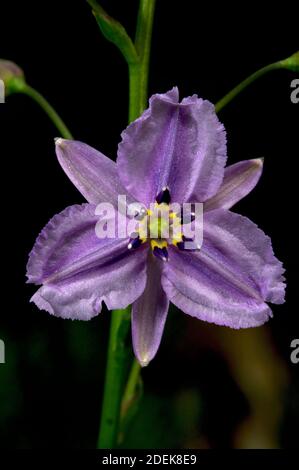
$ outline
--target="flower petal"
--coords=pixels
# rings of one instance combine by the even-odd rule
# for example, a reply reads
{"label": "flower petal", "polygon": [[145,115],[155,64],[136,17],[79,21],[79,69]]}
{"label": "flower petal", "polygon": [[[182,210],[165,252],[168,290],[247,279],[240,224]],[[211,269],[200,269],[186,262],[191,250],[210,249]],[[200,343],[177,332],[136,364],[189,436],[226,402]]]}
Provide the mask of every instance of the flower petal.
{"label": "flower petal", "polygon": [[120,181],[118,176],[116,164],[110,159],[98,151],[86,144],[76,141],[59,138],[56,141],[56,153],[60,164],[67,175],[72,182],[85,198],[88,202],[97,204],[101,202],[107,202],[117,206],[118,195],[125,195],[126,191]]}
{"label": "flower petal", "polygon": [[150,107],[122,133],[122,141],[119,145],[117,163],[120,178],[130,194],[140,201],[147,205],[155,200],[156,195],[167,185],[170,190],[172,201],[182,203],[188,200],[204,201],[215,194],[222,182],[226,157],[226,141],[225,132],[215,113],[214,107],[210,102],[199,99],[194,95],[178,103],[178,92],[176,88],[167,93],[154,95],[150,98]]}
{"label": "flower petal", "polygon": [[272,315],[271,310],[265,302],[280,303],[284,302],[284,282],[282,265],[275,257],[272,250],[270,239],[254,224],[246,218],[228,211],[219,209],[206,214],[204,222],[204,240],[200,253],[182,252],[173,249],[169,255],[170,262],[165,266],[162,281],[163,288],[171,301],[186,313],[206,321],[235,328],[243,328],[261,325]]}
{"label": "flower petal", "polygon": [[205,202],[204,207],[204,211],[220,208],[230,209],[235,204],[243,198],[255,187],[261,176],[263,168],[263,159],[259,158],[239,162],[226,168],[225,170],[223,182],[218,191],[213,197]]}
{"label": "flower petal", "polygon": [[132,309],[132,334],[134,351],[137,358],[142,366],[146,366],[153,358],[158,350],[163,332],[168,310],[169,304],[168,300],[161,286],[161,262],[155,258],[150,253],[148,258],[147,279],[146,287],[142,295],[134,303]]}
{"label": "flower petal", "polygon": [[90,204],[84,204],[69,207],[59,214],[53,217],[40,234],[30,255],[27,267],[28,282],[39,284],[44,284],[31,299],[40,308],[60,317],[87,320],[99,313],[103,300],[109,309],[124,308],[140,296],[145,287],[146,279],[146,250],[143,246],[135,252],[131,252],[127,249],[128,239],[98,238],[95,232],[95,226],[100,217],[95,215],[95,206]]}

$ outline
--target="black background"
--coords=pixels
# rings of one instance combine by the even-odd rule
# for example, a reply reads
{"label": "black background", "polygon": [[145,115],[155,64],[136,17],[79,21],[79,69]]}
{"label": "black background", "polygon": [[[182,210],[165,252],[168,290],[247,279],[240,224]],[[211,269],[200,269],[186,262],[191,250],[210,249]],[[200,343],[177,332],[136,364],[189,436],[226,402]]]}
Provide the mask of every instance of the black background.
{"label": "black background", "polygon": [[[28,254],[39,231],[52,216],[69,205],[83,202],[83,198],[67,179],[56,160],[52,141],[58,133],[40,109],[27,97],[14,95],[0,109],[2,216],[2,263],[0,337],[6,344],[6,365],[0,365],[0,446],[17,448],[74,447],[91,448],[95,446],[100,410],[109,322],[109,314],[105,309],[100,316],[88,323],[66,322],[39,311],[28,301],[36,288],[25,284],[25,268]],[[120,133],[127,124],[127,67],[117,49],[102,37],[85,0],[31,2],[6,2],[1,5],[0,57],[15,61],[24,69],[28,83],[44,94],[62,116],[76,138],[94,146],[115,160]],[[256,222],[272,239],[276,256],[284,262],[288,284],[286,305],[273,307],[274,317],[266,328],[271,338],[270,342],[287,376],[288,387],[282,400],[284,411],[279,440],[281,447],[294,447],[299,422],[298,391],[298,366],[290,363],[290,341],[298,336],[297,200],[298,182],[298,106],[290,101],[290,83],[297,75],[288,71],[275,71],[255,83],[219,114],[228,134],[229,163],[250,158],[265,157],[265,170],[259,185],[236,209]],[[196,93],[214,103],[250,73],[266,64],[287,57],[298,49],[298,18],[291,2],[227,5],[193,1],[158,0],[153,35],[149,93],[164,92],[177,84],[181,97]],[[208,325],[173,310],[157,357],[143,373],[145,387],[161,404],[160,420],[172,427],[166,404],[178,390],[196,390],[200,394],[203,411],[195,426],[204,437],[203,441],[192,441],[195,445],[211,447],[231,447],[236,426],[250,413],[250,404],[241,392],[217,343],[219,327]],[[102,1],[108,12],[123,23],[133,37],[138,1]],[[187,446],[189,437],[164,442],[165,436],[161,430],[160,446]],[[133,435],[128,445],[139,445]],[[190,331],[194,336],[193,341],[188,338]]]}

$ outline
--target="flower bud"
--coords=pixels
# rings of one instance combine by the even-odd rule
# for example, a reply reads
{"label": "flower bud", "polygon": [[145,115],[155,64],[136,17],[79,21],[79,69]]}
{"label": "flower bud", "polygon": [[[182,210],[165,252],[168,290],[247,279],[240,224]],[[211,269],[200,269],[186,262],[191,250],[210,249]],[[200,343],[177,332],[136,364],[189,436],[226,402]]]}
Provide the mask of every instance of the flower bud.
{"label": "flower bud", "polygon": [[10,61],[0,59],[0,80],[2,80],[4,84],[5,90],[5,95],[7,96],[15,92],[21,91],[22,88],[25,82],[24,72],[19,66],[14,63]]}
{"label": "flower bud", "polygon": [[280,62],[281,67],[295,72],[299,72],[299,51],[298,51],[292,55],[286,59],[285,59],[281,61]]}

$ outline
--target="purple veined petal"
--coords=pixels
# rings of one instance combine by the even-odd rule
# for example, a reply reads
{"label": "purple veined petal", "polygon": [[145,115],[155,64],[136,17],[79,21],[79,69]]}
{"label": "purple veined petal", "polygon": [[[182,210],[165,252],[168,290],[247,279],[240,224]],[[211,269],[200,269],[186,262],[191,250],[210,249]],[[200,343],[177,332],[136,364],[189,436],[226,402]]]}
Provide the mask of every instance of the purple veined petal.
{"label": "purple veined petal", "polygon": [[223,125],[219,122],[212,104],[194,96],[185,99],[178,104],[178,89],[174,89],[164,94],[153,95],[150,100],[150,107],[122,133],[122,141],[119,145],[117,163],[119,176],[128,192],[137,199],[147,205],[154,201],[156,196],[164,187],[168,187],[170,191],[172,202],[182,203],[189,200],[203,202],[214,195],[220,186],[223,178],[226,155],[226,138]]}
{"label": "purple veined petal", "polygon": [[96,315],[100,312],[103,300],[109,309],[124,308],[130,304],[141,295],[145,287],[146,279],[146,263],[147,251],[145,246],[135,252],[131,252],[127,249],[128,239],[107,238],[102,240],[96,236],[95,227],[99,217],[95,215],[95,205],[84,204],[69,207],[59,214],[53,217],[40,234],[30,255],[27,267],[28,283],[43,284],[31,299],[39,308],[47,311],[52,314],[65,318],[87,320]]}
{"label": "purple veined petal", "polygon": [[148,257],[147,276],[147,281],[145,289],[142,295],[133,303],[132,310],[132,335],[134,352],[141,366],[146,366],[154,357],[159,347],[161,340],[168,311],[169,302],[161,286],[161,262],[155,258],[150,253]]}
{"label": "purple veined petal", "polygon": [[[77,141],[58,138],[56,141],[56,152],[58,160],[63,169],[71,181],[86,199],[88,202],[96,204],[103,202],[107,202],[113,204],[116,208],[118,200],[118,195],[125,195],[127,192],[121,183],[118,174],[116,164],[100,152],[84,143]],[[130,203],[134,201],[131,199],[126,202]]]}
{"label": "purple veined petal", "polygon": [[218,191],[213,197],[205,202],[204,207],[205,211],[213,210],[219,208],[229,209],[248,194],[255,187],[261,176],[263,168],[263,159],[261,158],[243,161],[242,161],[227,167],[225,170],[223,182]]}
{"label": "purple veined petal", "polygon": [[186,313],[206,321],[235,328],[244,328],[258,326],[266,322],[272,313],[266,302],[283,303],[285,289],[282,264],[276,259],[273,253],[270,239],[248,219],[237,214],[224,210],[219,209],[206,214],[204,225],[204,239],[202,248],[200,252],[180,252],[173,248],[169,254],[170,261],[164,268],[164,274],[162,278],[162,285],[170,301]]}

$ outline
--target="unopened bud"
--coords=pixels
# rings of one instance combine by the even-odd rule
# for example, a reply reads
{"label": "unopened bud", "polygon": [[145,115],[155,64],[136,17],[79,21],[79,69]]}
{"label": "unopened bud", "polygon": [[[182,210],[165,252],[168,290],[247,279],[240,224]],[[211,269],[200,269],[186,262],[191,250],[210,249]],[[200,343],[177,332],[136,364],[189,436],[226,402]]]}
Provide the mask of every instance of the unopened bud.
{"label": "unopened bud", "polygon": [[292,55],[286,59],[285,59],[281,61],[280,62],[281,67],[295,72],[299,72],[299,51],[298,51]]}
{"label": "unopened bud", "polygon": [[12,93],[21,91],[25,83],[25,79],[23,71],[19,66],[14,63],[10,61],[0,59],[0,79],[4,83],[5,95],[7,96]]}

